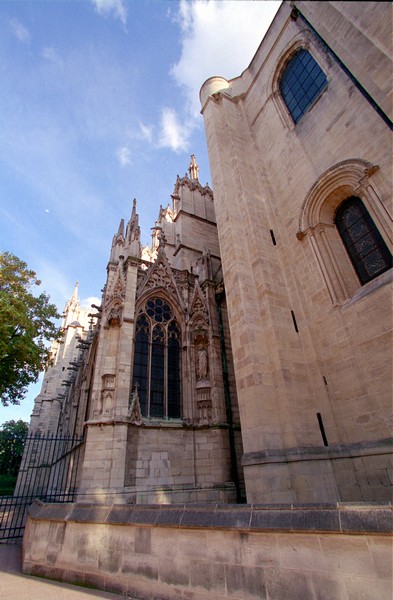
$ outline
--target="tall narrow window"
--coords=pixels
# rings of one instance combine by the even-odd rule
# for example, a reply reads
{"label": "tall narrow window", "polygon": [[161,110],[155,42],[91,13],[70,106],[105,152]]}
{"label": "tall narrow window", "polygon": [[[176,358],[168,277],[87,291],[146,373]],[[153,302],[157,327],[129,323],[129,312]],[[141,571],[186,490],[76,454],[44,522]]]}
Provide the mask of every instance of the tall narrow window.
{"label": "tall narrow window", "polygon": [[149,383],[149,371],[148,367],[149,359],[149,349],[150,327],[148,320],[145,315],[142,314],[138,319],[136,325],[134,360],[133,381],[138,384],[138,393],[142,415],[146,415],[147,407],[148,403],[147,398]]}
{"label": "tall narrow window", "polygon": [[181,414],[181,393],[180,370],[181,359],[180,352],[180,328],[173,314],[171,307],[161,298],[154,298],[147,301],[144,308],[139,315],[136,323],[133,377],[133,388],[137,383],[142,415],[146,417],[157,418],[179,418]]}
{"label": "tall narrow window", "polygon": [[180,330],[175,320],[170,322],[168,329],[168,417],[171,418],[178,416],[180,413],[180,378],[179,374],[180,358]]}
{"label": "tall narrow window", "polygon": [[335,222],[340,235],[361,283],[364,284],[386,271],[392,267],[392,256],[382,237],[361,200],[358,197],[352,196],[340,204],[335,215]]}
{"label": "tall narrow window", "polygon": [[327,79],[324,73],[309,52],[305,49],[301,49],[292,57],[286,66],[282,74],[279,85],[281,95],[286,105],[295,124],[297,123],[314,101],[321,93],[327,84]]}

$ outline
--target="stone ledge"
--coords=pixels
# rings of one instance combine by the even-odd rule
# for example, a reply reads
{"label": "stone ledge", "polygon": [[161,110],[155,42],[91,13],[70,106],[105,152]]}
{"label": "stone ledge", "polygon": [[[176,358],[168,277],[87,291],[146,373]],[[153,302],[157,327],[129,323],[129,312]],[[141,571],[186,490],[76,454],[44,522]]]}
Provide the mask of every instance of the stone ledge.
{"label": "stone ledge", "polygon": [[324,532],[348,534],[391,534],[393,530],[393,506],[391,502],[383,503],[282,504],[278,505],[154,505],[114,505],[108,506],[92,504],[45,504],[36,501],[29,507],[29,517],[34,520],[60,521],[120,525],[140,525],[162,527],[227,530],[251,532]]}
{"label": "stone ledge", "polygon": [[255,452],[245,453],[242,458],[242,465],[247,466],[276,463],[286,463],[303,461],[322,460],[328,460],[376,455],[383,454],[389,454],[393,452],[393,438],[380,439],[381,440],[348,444],[335,444],[328,446],[320,446],[300,447],[284,449],[272,449]]}

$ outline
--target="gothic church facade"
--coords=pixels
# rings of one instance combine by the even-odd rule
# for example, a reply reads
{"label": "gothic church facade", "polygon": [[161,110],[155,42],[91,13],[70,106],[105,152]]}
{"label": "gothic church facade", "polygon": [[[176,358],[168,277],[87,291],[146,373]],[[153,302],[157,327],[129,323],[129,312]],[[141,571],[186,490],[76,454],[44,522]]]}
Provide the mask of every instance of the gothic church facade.
{"label": "gothic church facade", "polygon": [[85,321],[67,317],[77,302],[76,295],[66,310],[65,332],[77,333],[70,352],[71,368],[65,381],[59,348],[54,350],[54,366],[46,372],[42,391],[36,401],[31,424],[32,430],[85,434],[83,462],[78,484],[79,502],[170,503],[274,503],[390,500],[392,483],[391,440],[391,246],[392,240],[390,3],[331,2],[284,2],[249,67],[237,79],[211,78],[202,87],[200,94],[214,188],[200,185],[197,164],[192,156],[188,176],[177,178],[169,206],[160,209],[154,228],[151,247],[142,248],[135,201],[127,227],[122,221],[113,241],[101,303]]}
{"label": "gothic church facade", "polygon": [[[203,502],[224,503],[241,501],[244,495],[241,473],[241,439],[228,323],[212,191],[199,183],[197,160],[192,156],[188,174],[176,180],[170,206],[161,209],[153,230],[151,247],[142,247],[135,199],[127,227],[122,220],[113,240],[101,305],[94,307],[82,329],[76,329],[75,305],[79,306],[75,291],[65,310],[64,343],[53,347],[54,364],[46,373],[41,394],[37,397],[31,424],[31,430],[66,435],[85,434],[84,455],[78,486],[78,500],[89,502],[165,503]],[[71,362],[64,375],[64,353]],[[57,420],[46,418],[56,412]],[[70,339],[69,328],[76,334]],[[47,383],[56,380],[57,387]]]}

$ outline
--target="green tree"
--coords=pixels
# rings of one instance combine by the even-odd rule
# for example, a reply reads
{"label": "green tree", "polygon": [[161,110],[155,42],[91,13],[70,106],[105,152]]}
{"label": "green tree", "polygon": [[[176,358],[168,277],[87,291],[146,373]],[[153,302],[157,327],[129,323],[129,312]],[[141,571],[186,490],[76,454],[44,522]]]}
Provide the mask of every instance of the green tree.
{"label": "green tree", "polygon": [[19,469],[23,454],[24,444],[28,431],[28,424],[22,420],[16,421],[12,420],[4,423],[0,426],[0,496],[5,495],[11,495],[14,489]]}
{"label": "green tree", "polygon": [[39,374],[47,366],[49,359],[49,349],[46,344],[59,336],[59,329],[52,319],[56,319],[60,317],[55,306],[49,302],[49,297],[45,292],[35,295],[30,291],[41,283],[36,277],[36,273],[27,268],[27,264],[9,252],[1,252],[0,257],[0,397],[3,405],[14,404],[19,404],[26,393],[29,384],[37,381]]}

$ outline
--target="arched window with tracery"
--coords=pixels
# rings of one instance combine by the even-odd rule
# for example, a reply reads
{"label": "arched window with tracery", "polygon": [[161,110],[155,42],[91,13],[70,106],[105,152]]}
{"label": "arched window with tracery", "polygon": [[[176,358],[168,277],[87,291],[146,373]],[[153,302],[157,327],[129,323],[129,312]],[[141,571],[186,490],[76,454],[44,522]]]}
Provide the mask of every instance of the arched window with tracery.
{"label": "arched window with tracery", "polygon": [[179,418],[181,414],[181,365],[180,344],[181,330],[170,305],[162,298],[157,297],[147,300],[136,321],[133,378],[133,387],[137,385],[142,416],[154,418]]}
{"label": "arched window with tracery", "polygon": [[[356,299],[359,286],[366,286],[362,293],[367,293],[386,283],[392,275],[392,256],[390,251],[391,237],[391,219],[384,205],[381,194],[374,179],[374,174],[378,173],[379,167],[361,159],[349,159],[332,166],[320,176],[310,189],[301,208],[297,238],[301,240],[307,238],[320,268],[321,274],[327,285],[333,304],[340,304],[352,298]],[[364,285],[378,278],[381,279],[371,286]]]}
{"label": "arched window with tracery", "polygon": [[325,74],[308,50],[303,49],[299,49],[292,57],[286,65],[280,77],[279,86],[280,93],[295,124],[299,121],[327,85],[327,79]]}
{"label": "arched window with tracery", "polygon": [[335,224],[361,283],[365,284],[392,267],[392,257],[382,237],[360,198],[352,195],[339,205],[335,217]]}

